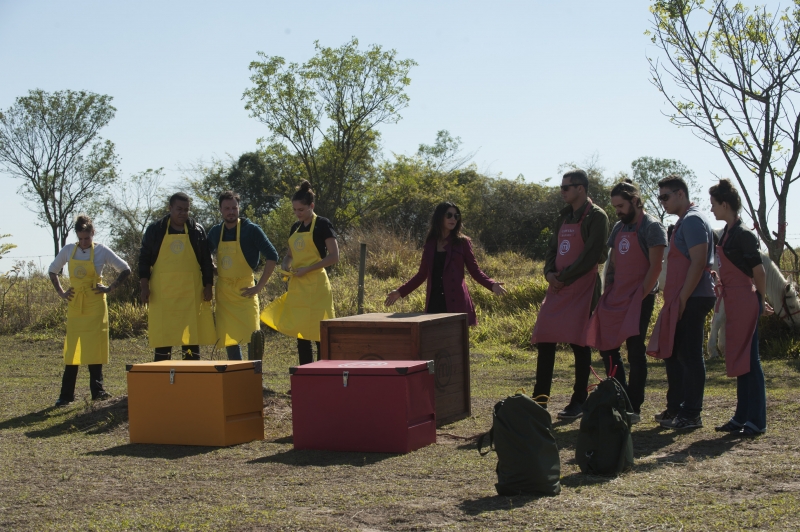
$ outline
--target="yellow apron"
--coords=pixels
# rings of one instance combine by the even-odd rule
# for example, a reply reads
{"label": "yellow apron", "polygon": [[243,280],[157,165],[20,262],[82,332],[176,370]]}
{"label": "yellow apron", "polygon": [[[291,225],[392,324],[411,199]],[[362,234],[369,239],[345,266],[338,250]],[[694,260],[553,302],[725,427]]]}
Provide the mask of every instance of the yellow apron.
{"label": "yellow apron", "polygon": [[[285,335],[307,340],[320,341],[320,321],[335,318],[330,282],[325,269],[321,268],[299,277],[291,276],[289,280],[288,291],[265,308],[261,314],[261,321]],[[322,259],[313,241],[313,233],[317,216],[313,215],[310,231],[301,233],[297,231],[289,237],[288,241],[292,254],[293,269],[311,266]]]}
{"label": "yellow apron", "polygon": [[249,343],[252,333],[259,329],[259,304],[258,297],[243,297],[240,289],[253,287],[255,283],[252,269],[241,251],[240,239],[241,219],[237,223],[235,241],[222,242],[222,238],[225,228],[224,223],[221,228],[217,254],[218,264],[218,277],[215,295],[216,299],[216,325],[217,347],[229,346]]}
{"label": "yellow apron", "polygon": [[166,234],[151,273],[150,285],[151,289],[148,312],[148,330],[149,344],[150,348],[186,345],[214,345],[216,333],[210,302],[204,301],[202,297],[203,288],[201,272],[188,235],[188,228],[184,225],[184,234]]}
{"label": "yellow apron", "polygon": [[89,261],[73,260],[78,247],[77,243],[68,264],[70,284],[74,291],[74,298],[68,303],[67,322],[67,332],[63,352],[65,365],[108,364],[109,352],[109,336],[107,303],[105,294],[97,294],[92,289],[103,280],[94,267],[94,243],[91,248]]}

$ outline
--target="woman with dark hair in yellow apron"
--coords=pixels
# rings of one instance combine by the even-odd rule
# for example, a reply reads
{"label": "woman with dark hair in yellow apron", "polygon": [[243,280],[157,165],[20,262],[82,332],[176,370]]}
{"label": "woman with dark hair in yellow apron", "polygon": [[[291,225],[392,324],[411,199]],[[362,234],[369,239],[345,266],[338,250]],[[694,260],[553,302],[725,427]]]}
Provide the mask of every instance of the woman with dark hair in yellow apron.
{"label": "woman with dark hair in yellow apron", "polygon": [[312,341],[317,343],[317,357],[319,359],[320,321],[335,317],[330,283],[325,268],[338,262],[339,256],[336,234],[330,221],[314,214],[314,194],[308,181],[304,180],[292,198],[293,209],[298,221],[292,226],[288,243],[288,251],[282,262],[282,267],[289,279],[288,291],[265,308],[261,314],[261,321],[285,335],[297,338],[300,365],[313,362]]}
{"label": "woman with dark hair in yellow apron", "polygon": [[[75,387],[79,365],[88,365],[90,377],[90,390],[93,401],[112,397],[103,387],[102,365],[108,362],[109,344],[108,313],[106,295],[122,283],[131,273],[128,264],[107,247],[93,242],[94,230],[92,222],[86,215],[79,215],[75,223],[75,230],[79,241],[75,244],[67,244],[58,254],[49,268],[49,278],[61,298],[68,301],[67,330],[63,353],[65,366],[60,395],[54,406],[64,406],[73,402]],[[117,279],[107,287],[102,284],[102,269],[106,264],[120,272]],[[65,291],[61,286],[58,275],[67,263],[71,288]]]}

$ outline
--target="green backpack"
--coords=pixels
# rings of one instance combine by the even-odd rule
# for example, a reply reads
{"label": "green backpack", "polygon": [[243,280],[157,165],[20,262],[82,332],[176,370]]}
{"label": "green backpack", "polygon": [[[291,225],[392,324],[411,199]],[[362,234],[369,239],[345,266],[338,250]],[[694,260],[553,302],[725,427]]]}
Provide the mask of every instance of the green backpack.
{"label": "green backpack", "polygon": [[622,385],[612,376],[601,381],[587,398],[582,407],[583,412],[576,447],[576,460],[582,472],[597,475],[610,475],[615,476],[631,468],[634,464],[630,413],[633,407]]}
{"label": "green backpack", "polygon": [[[493,449],[497,452],[498,461],[496,469],[498,481],[495,485],[498,495],[509,496],[527,494],[557,495],[561,492],[560,479],[560,461],[558,449],[551,431],[551,418],[549,412],[525,394],[517,393],[496,404],[494,408],[492,429],[478,440],[478,451],[483,457]],[[489,437],[489,451],[481,452],[485,436]]]}

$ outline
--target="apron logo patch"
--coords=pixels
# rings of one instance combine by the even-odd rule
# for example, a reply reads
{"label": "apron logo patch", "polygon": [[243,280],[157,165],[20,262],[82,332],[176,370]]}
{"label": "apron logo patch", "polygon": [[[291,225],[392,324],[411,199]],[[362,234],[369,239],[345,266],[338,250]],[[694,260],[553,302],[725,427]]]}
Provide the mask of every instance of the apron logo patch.
{"label": "apron logo patch", "polygon": [[561,243],[559,247],[559,254],[564,255],[569,252],[570,248],[570,244],[569,240],[564,239]]}
{"label": "apron logo patch", "polygon": [[453,376],[454,370],[452,358],[449,352],[443,349],[435,354],[434,358],[435,378],[435,388],[440,391],[445,391],[446,387],[451,383]]}
{"label": "apron logo patch", "polygon": [[171,250],[173,254],[178,254],[182,252],[184,248],[184,246],[183,242],[179,240],[176,240],[170,244],[170,250]]}
{"label": "apron logo patch", "polygon": [[294,244],[294,248],[298,250],[303,250],[305,246],[305,242],[303,238],[299,238],[295,240]]}
{"label": "apron logo patch", "polygon": [[87,274],[87,269],[83,266],[76,266],[74,272],[75,276],[77,279],[81,279],[85,278]]}
{"label": "apron logo patch", "polygon": [[622,254],[626,254],[629,250],[630,248],[630,244],[629,240],[625,237],[623,237],[620,241],[618,248],[620,253]]}
{"label": "apron logo patch", "polygon": [[231,268],[233,264],[233,259],[229,256],[224,256],[222,259],[221,264],[222,268],[226,270]]}

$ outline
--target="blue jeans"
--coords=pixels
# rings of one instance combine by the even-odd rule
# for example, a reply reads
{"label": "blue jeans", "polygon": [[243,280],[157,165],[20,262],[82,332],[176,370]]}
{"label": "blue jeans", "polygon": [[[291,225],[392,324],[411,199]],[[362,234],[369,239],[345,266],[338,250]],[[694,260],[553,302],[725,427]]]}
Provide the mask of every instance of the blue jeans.
{"label": "blue jeans", "polygon": [[[758,328],[757,326],[751,343],[750,358],[750,372],[737,377],[737,405],[735,413],[731,421],[737,425],[746,425],[758,432],[766,432],[766,402],[765,379],[760,360],[758,345]],[[763,307],[763,303],[760,294],[758,294],[760,312]]]}
{"label": "blue jeans", "polygon": [[690,297],[687,301],[682,318],[678,321],[675,334],[672,356],[665,360],[668,384],[667,397],[667,410],[682,418],[693,419],[700,416],[702,411],[706,371],[703,354],[703,347],[705,339],[705,320],[715,303],[715,297]]}
{"label": "blue jeans", "polygon": [[[241,345],[237,344],[238,345],[226,346],[226,351],[228,360],[243,360]],[[247,344],[248,359],[250,359],[252,351],[251,349],[251,345]]]}

